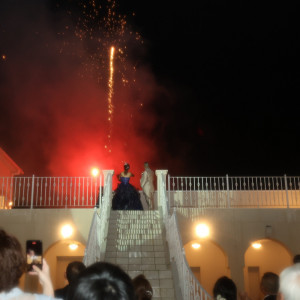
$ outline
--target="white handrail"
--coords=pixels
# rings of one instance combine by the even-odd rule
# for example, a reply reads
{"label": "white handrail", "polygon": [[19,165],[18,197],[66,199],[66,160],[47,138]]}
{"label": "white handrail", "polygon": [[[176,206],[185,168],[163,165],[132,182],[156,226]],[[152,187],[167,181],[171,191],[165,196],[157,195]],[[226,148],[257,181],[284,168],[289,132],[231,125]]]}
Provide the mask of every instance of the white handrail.
{"label": "white handrail", "polygon": [[99,205],[100,211],[100,222],[98,227],[100,231],[99,233],[100,237],[100,260],[104,260],[105,255],[107,238],[109,221],[111,208],[112,192],[112,177],[113,171],[109,172],[108,170],[107,172],[105,180],[103,200]]}
{"label": "white handrail", "polygon": [[161,176],[158,179],[159,186],[158,184],[159,194],[161,198],[159,201],[162,207],[163,218],[165,226],[166,232],[166,238],[168,243],[170,255],[170,259],[174,260],[178,274],[180,288],[183,299],[188,300],[193,300],[197,299],[202,300],[209,300],[213,298],[208,294],[195,277],[190,268],[187,262],[183,248],[175,211],[172,216],[170,216],[168,206],[168,201],[166,187],[166,180],[162,173],[157,172],[157,176]]}
{"label": "white handrail", "polygon": [[[111,202],[112,192],[112,171],[104,171],[105,179],[103,197],[100,197],[99,201],[94,209],[94,214],[91,225],[86,248],[83,262],[87,266],[99,261],[103,261],[105,257],[106,245],[108,229],[108,223],[110,215]],[[99,213],[97,212],[97,208],[99,208]]]}
{"label": "white handrail", "polygon": [[172,216],[167,219],[166,228],[167,239],[169,246],[170,254],[170,258],[174,260],[178,273],[179,280],[182,296],[183,294],[183,299],[190,300],[195,299],[208,300],[213,299],[208,293],[201,285],[192,272],[190,268],[186,259],[185,253],[180,235],[176,212],[175,210]]}

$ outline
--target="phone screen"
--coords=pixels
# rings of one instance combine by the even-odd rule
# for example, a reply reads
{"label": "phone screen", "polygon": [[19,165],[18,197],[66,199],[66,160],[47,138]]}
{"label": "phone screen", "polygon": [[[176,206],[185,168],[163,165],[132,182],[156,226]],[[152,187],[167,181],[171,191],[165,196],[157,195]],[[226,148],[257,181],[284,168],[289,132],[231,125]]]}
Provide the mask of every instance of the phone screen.
{"label": "phone screen", "polygon": [[39,240],[30,240],[26,241],[26,251],[27,267],[27,271],[33,271],[33,270],[32,266],[35,265],[42,269],[42,242]]}

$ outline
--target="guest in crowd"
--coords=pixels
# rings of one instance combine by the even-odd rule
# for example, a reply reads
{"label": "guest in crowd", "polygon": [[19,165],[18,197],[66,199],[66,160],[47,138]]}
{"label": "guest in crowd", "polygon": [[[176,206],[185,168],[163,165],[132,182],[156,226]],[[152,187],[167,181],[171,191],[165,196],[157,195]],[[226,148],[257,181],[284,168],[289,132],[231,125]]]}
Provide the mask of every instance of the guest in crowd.
{"label": "guest in crowd", "polygon": [[265,272],[261,280],[260,287],[262,294],[263,292],[264,300],[276,300],[277,295],[279,287],[279,276],[276,274],[272,272]]}
{"label": "guest in crowd", "polygon": [[67,299],[67,294],[71,284],[73,284],[77,278],[81,271],[83,271],[86,267],[82,262],[78,261],[74,261],[74,262],[69,263],[66,269],[65,276],[68,282],[68,285],[67,285],[63,288],[55,290],[54,293],[55,297],[58,298],[63,299]]}
{"label": "guest in crowd", "polygon": [[133,284],[135,291],[136,297],[137,295],[137,300],[151,300],[153,296],[153,291],[152,287],[150,283],[143,274],[140,274],[133,279]]}
{"label": "guest in crowd", "polygon": [[235,284],[232,279],[229,278],[225,276],[221,277],[220,277],[216,282],[213,289],[213,295],[215,300],[237,300],[237,289]]}
{"label": "guest in crowd", "polygon": [[296,262],[296,264],[286,268],[280,273],[279,278],[279,291],[277,299],[282,300],[299,300],[300,298],[300,264]]}
{"label": "guest in crowd", "polygon": [[104,262],[98,262],[89,266],[84,270],[80,273],[75,283],[71,285],[68,294],[67,299],[74,300],[94,300],[98,299],[107,300],[136,300],[133,286],[132,281],[128,274],[119,267],[113,264],[108,263]]}
{"label": "guest in crowd", "polygon": [[33,272],[29,272],[30,275],[37,275],[43,290],[43,294],[32,294],[23,292],[18,286],[20,278],[26,270],[26,262],[25,255],[19,242],[14,236],[7,234],[4,230],[0,229],[0,300],[6,300],[10,299],[19,300],[23,299],[32,300],[41,300],[52,299],[54,295],[53,285],[51,281],[49,268],[47,262],[43,259],[43,266],[41,271],[35,264],[33,267]]}

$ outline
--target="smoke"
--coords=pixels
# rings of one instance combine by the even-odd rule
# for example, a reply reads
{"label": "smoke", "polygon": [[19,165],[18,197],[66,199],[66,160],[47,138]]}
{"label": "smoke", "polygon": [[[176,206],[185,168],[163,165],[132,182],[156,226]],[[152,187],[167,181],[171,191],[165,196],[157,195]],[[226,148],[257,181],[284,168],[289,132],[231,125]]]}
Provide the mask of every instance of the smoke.
{"label": "smoke", "polygon": [[[131,171],[136,174],[136,185],[145,160],[155,168],[159,163],[158,149],[153,133],[159,121],[151,107],[151,102],[164,90],[157,85],[153,76],[143,64],[133,68],[134,60],[122,61],[116,58],[115,69],[126,66],[128,82],[125,86],[120,75],[115,75],[113,99],[114,110],[112,124],[112,137],[108,140],[108,111],[107,100],[108,92],[107,81],[109,68],[95,67],[96,62],[91,60],[82,42],[73,35],[72,28],[68,27],[68,32],[58,32],[57,28],[66,21],[55,15],[43,1],[11,1],[0,4],[1,33],[0,54],[6,56],[1,61],[0,82],[0,145],[24,171],[25,175],[50,176],[89,176],[92,167],[97,166],[101,169],[110,169],[121,172],[125,161],[131,165]],[[106,53],[101,53],[102,57],[108,55],[108,48]],[[111,153],[107,146],[110,141]]]}

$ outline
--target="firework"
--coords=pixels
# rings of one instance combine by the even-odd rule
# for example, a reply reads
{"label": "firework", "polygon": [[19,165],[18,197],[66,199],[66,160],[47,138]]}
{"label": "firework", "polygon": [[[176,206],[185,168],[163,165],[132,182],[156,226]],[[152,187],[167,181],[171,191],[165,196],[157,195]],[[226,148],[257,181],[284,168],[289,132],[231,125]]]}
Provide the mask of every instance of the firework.
{"label": "firework", "polygon": [[108,137],[109,143],[109,147],[108,151],[111,152],[111,146],[112,128],[113,110],[112,98],[113,94],[113,84],[114,66],[114,55],[115,49],[116,48],[112,47],[110,49],[110,72],[108,84],[109,91],[108,94],[108,113],[109,129],[109,133]]}
{"label": "firework", "polygon": [[[67,36],[72,32],[72,28],[74,28],[74,33],[77,38],[81,42],[82,50],[79,54],[83,67],[83,72],[80,77],[90,77],[96,79],[98,83],[106,83],[107,79],[105,75],[108,63],[107,51],[113,44],[115,49],[115,58],[120,62],[117,71],[121,79],[121,84],[126,85],[129,83],[128,72],[133,75],[134,69],[133,65],[129,66],[127,59],[128,43],[132,45],[136,44],[139,46],[143,43],[140,34],[131,30],[127,23],[127,16],[121,12],[115,0],[94,0],[84,1],[82,0],[65,7],[70,18],[75,24],[75,28],[69,23],[65,24],[57,34],[61,41],[59,52],[64,53],[69,52],[76,55],[74,52],[75,46],[71,44],[72,40],[67,40]],[[77,43],[75,38],[74,43]]]}
{"label": "firework", "polygon": [[[92,0],[86,1],[82,0],[65,7],[75,27],[70,24],[65,24],[62,30],[57,36],[62,39],[61,47],[58,52],[63,53],[70,51],[72,55],[78,55],[83,66],[79,74],[81,78],[87,77],[97,82],[102,89],[108,85],[107,108],[108,129],[106,143],[103,148],[110,154],[112,150],[113,121],[114,117],[114,106],[113,101],[114,87],[120,82],[123,86],[128,86],[135,83],[134,76],[136,70],[134,64],[128,60],[128,44],[131,49],[134,45],[139,47],[143,42],[139,33],[135,32],[128,27],[127,20],[127,16],[118,11],[118,7],[115,0]],[[75,40],[71,39],[67,40],[66,37],[71,33],[74,37],[72,29],[74,27]],[[80,48],[76,46],[79,40]],[[70,44],[74,41],[74,47]],[[106,54],[109,48],[109,55]],[[109,72],[106,71],[109,67]],[[79,52],[73,53],[77,50]]]}

